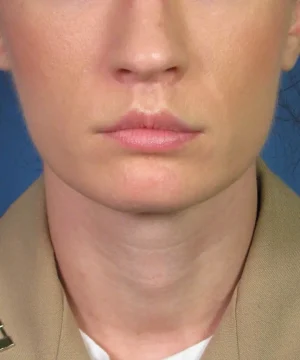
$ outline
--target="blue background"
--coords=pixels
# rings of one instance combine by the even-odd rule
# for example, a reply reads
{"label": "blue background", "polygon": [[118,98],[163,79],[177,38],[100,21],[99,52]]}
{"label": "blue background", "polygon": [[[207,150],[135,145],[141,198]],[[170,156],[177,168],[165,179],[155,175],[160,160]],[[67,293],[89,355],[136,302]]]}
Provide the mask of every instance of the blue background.
{"label": "blue background", "polygon": [[[39,157],[28,135],[19,104],[10,77],[8,73],[0,72],[0,193],[0,217],[8,207],[42,172],[42,165]],[[274,124],[269,137],[262,152],[262,156],[272,170],[276,173],[291,187],[300,195],[300,59],[295,67],[290,73],[283,73],[281,83],[276,113],[275,112]]]}

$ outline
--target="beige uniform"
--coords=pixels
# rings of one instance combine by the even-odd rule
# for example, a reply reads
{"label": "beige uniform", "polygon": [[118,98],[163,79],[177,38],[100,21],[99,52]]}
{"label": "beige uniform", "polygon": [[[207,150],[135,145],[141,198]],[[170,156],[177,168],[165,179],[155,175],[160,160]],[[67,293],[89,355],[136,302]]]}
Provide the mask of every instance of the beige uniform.
{"label": "beige uniform", "polygon": [[[300,360],[300,198],[289,189],[259,159],[258,164],[258,178],[260,193],[260,207],[257,224],[250,250],[242,276],[226,312],[217,331],[204,354],[203,360]],[[11,206],[0,221],[0,319],[3,325],[0,335],[0,360],[90,360],[58,277],[54,254],[49,237],[46,218],[43,187],[43,177],[41,177]],[[10,339],[15,345],[10,347]]]}

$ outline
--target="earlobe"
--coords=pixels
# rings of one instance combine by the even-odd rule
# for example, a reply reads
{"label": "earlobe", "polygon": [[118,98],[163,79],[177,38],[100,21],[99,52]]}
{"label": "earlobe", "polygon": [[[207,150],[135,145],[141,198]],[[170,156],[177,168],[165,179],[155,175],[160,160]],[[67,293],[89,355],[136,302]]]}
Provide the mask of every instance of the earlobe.
{"label": "earlobe", "polygon": [[286,47],[285,47],[282,59],[282,71],[289,71],[293,69],[296,64],[300,54],[300,39],[294,36],[289,38],[287,41]]}
{"label": "earlobe", "polygon": [[5,71],[9,71],[11,67],[10,64],[7,48],[6,48],[4,40],[1,34],[0,35],[0,70]]}
{"label": "earlobe", "polygon": [[299,57],[300,53],[300,0],[297,0],[296,2],[292,20],[293,20],[291,26],[289,30],[287,41],[284,49],[282,61],[282,71],[290,71],[295,65]]}

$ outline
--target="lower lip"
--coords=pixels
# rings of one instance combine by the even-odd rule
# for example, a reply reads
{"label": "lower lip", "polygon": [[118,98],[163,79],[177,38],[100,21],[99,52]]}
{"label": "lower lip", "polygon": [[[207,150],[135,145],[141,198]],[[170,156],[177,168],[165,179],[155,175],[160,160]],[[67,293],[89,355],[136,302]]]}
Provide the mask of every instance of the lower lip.
{"label": "lower lip", "polygon": [[125,147],[137,150],[152,152],[166,151],[178,149],[186,143],[194,139],[194,138],[200,134],[196,132],[191,133],[185,132],[177,132],[164,130],[144,129],[130,129],[126,130],[122,130],[114,132],[106,133],[104,134],[115,140]]}

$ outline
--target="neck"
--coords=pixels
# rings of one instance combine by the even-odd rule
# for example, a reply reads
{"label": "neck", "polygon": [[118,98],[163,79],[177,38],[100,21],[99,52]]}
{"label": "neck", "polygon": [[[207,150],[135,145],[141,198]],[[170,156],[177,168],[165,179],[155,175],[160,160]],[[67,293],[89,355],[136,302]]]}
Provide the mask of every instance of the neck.
{"label": "neck", "polygon": [[[121,213],[92,202],[70,188],[45,168],[46,199],[50,233],[62,279],[73,311],[81,329],[98,342],[108,347],[120,337],[120,350],[123,343],[131,350],[130,341],[135,347],[139,334],[147,334],[142,341],[150,343],[153,338],[157,350],[157,339],[168,342],[168,349],[172,348],[174,352],[194,344],[211,335],[215,330],[229,301],[241,273],[254,230],[257,210],[257,194],[256,171],[254,164],[233,184],[214,198],[175,214],[153,215]],[[168,350],[162,350],[161,355],[169,355]]]}

